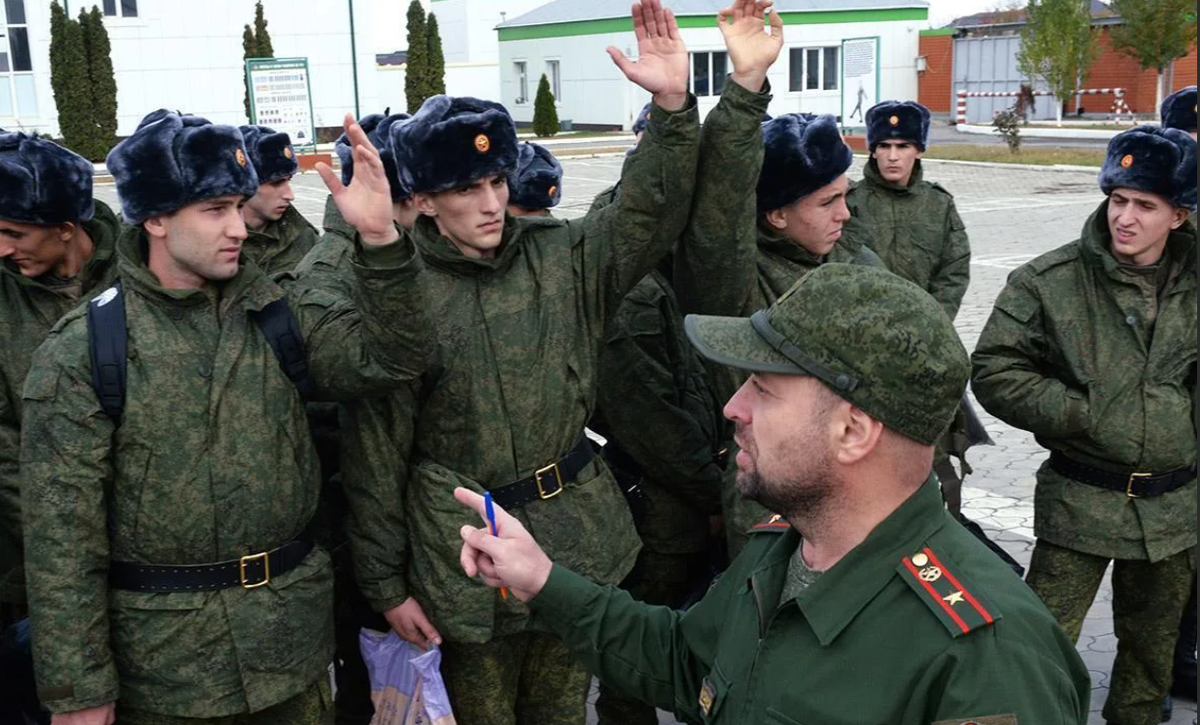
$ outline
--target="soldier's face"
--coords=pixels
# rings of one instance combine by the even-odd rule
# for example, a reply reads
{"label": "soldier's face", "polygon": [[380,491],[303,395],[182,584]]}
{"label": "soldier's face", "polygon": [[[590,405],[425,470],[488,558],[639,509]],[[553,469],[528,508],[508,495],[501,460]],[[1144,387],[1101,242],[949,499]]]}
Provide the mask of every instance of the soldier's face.
{"label": "soldier's face", "polygon": [[848,176],[843,175],[837,180],[788,206],[768,212],[766,216],[768,223],[784,236],[814,255],[823,256],[829,253],[841,237],[844,223],[851,217],[845,199],[849,184]]}
{"label": "soldier's face", "polygon": [[146,220],[144,226],[150,239],[150,268],[166,289],[193,289],[203,287],[207,282],[229,280],[237,274],[242,242],[247,235],[242,213],[243,197],[235,194],[203,200],[187,205],[174,213]]}
{"label": "soldier's face", "polygon": [[1111,235],[1111,253],[1121,263],[1141,266],[1157,263],[1164,252],[1170,232],[1182,226],[1189,214],[1189,210],[1175,207],[1160,195],[1126,188],[1118,188],[1110,194],[1108,205],[1108,222]]}
{"label": "soldier's face", "polygon": [[887,140],[877,143],[873,155],[882,177],[888,182],[906,187],[910,180],[917,160],[921,157],[922,153],[917,145],[908,141],[900,140]]}
{"label": "soldier's face", "polygon": [[418,207],[421,213],[434,218],[441,234],[449,238],[465,256],[473,258],[492,258],[502,241],[505,213],[509,195],[506,175],[497,175],[477,180],[462,187],[432,194],[416,194]]}
{"label": "soldier's face", "polygon": [[276,221],[283,217],[291,203],[295,198],[295,194],[290,184],[291,177],[288,176],[265,183],[260,186],[256,194],[247,201],[243,210],[246,224],[251,228],[257,229],[272,221]]}
{"label": "soldier's face", "polygon": [[44,226],[0,220],[0,258],[11,261],[25,277],[36,278],[61,266],[66,260],[68,245],[74,234],[75,224],[67,223],[51,226]]}

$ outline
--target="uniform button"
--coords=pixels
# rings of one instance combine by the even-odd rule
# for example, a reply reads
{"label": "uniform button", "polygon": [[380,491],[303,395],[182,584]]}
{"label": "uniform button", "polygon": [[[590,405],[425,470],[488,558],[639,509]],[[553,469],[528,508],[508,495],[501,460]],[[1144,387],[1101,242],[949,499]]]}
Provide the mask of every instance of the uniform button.
{"label": "uniform button", "polygon": [[837,375],[835,380],[835,384],[838,389],[844,390],[848,388],[850,384],[850,379],[848,375],[844,373]]}
{"label": "uniform button", "polygon": [[1133,326],[1137,324],[1137,318],[1133,315],[1128,315],[1125,320],[1128,325]]}
{"label": "uniform button", "polygon": [[197,371],[198,370],[199,375],[206,378],[211,377],[212,373],[212,369],[211,365],[205,362],[203,362],[198,365]]}
{"label": "uniform button", "polygon": [[918,552],[910,558],[915,567],[924,567],[930,562],[926,554],[922,552]]}

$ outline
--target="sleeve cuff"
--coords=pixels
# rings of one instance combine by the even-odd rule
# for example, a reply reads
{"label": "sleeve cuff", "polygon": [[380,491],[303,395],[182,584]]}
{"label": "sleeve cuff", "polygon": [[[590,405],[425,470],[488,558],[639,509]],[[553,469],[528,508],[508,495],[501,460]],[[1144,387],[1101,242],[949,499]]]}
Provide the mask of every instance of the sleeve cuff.
{"label": "sleeve cuff", "polygon": [[586,603],[600,591],[601,586],[555,563],[549,578],[539,594],[526,604],[537,616],[540,621],[553,626],[568,626],[574,622],[580,613],[586,609]]}
{"label": "sleeve cuff", "polygon": [[367,245],[363,243],[361,235],[356,232],[354,237],[356,252],[354,259],[356,266],[367,269],[392,270],[404,267],[412,262],[416,255],[416,249],[411,237],[399,225],[394,223],[396,229],[400,235],[399,239],[392,243],[379,246]]}
{"label": "sleeve cuff", "polygon": [[660,143],[687,145],[694,142],[692,135],[699,123],[699,115],[696,97],[689,92],[687,101],[682,109],[675,111],[668,111],[652,103],[647,138],[653,138],[657,137]]}
{"label": "sleeve cuff", "polygon": [[771,89],[769,78],[765,80],[762,90],[757,92],[751,91],[738,84],[731,75],[727,77],[725,85],[722,91],[722,99],[733,104],[736,108],[755,111],[761,121],[761,115],[765,112],[772,98]]}

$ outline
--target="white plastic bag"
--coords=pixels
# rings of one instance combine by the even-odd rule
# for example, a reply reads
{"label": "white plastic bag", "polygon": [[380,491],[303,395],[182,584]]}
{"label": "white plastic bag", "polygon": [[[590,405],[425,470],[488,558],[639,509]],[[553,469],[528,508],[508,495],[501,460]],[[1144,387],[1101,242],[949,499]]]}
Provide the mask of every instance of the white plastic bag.
{"label": "white plastic bag", "polygon": [[360,633],[360,648],[369,674],[375,713],[370,725],[456,725],[444,684],[440,674],[441,652],[435,645],[425,652],[403,640],[393,631],[385,633],[363,628]]}

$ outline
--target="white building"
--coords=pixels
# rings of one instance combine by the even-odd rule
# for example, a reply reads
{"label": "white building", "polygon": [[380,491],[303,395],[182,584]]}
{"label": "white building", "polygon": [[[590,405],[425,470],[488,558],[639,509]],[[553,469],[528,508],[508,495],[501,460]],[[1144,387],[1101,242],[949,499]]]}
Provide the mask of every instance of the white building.
{"label": "white building", "polygon": [[[216,123],[244,124],[242,26],[254,23],[254,0],[65,0],[70,17],[76,18],[83,7],[101,6],[111,42],[113,63],[118,87],[118,135],[129,135],[147,112],[163,107],[203,116]],[[355,78],[361,113],[379,110],[389,101],[378,96],[374,45],[370,40],[372,29],[372,3],[385,0],[262,0],[276,58],[308,57],[316,126],[339,126],[346,111],[355,112]],[[49,48],[49,0],[3,0],[0,17],[0,128],[58,134],[57,114],[50,83]],[[355,52],[351,51],[350,8],[354,8]]]}
{"label": "white building", "polygon": [[[613,45],[633,58],[637,52],[627,0],[557,0],[499,25],[501,100],[519,123],[533,121],[533,101],[541,74],[546,74],[556,99],[558,116],[577,126],[628,127],[650,96],[625,79],[604,50]],[[842,114],[842,42],[849,39],[878,37],[878,99],[916,99],[918,90],[917,64],[920,29],[927,25],[928,3],[923,0],[777,0],[775,6],[784,21],[785,48],[769,75],[774,97],[769,110],[772,115],[791,112]],[[716,105],[729,66],[715,17],[728,0],[663,0],[675,13],[692,60],[691,84],[703,116]]]}

